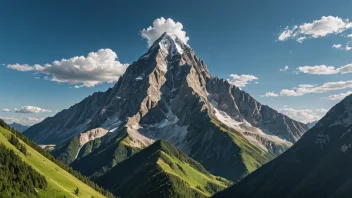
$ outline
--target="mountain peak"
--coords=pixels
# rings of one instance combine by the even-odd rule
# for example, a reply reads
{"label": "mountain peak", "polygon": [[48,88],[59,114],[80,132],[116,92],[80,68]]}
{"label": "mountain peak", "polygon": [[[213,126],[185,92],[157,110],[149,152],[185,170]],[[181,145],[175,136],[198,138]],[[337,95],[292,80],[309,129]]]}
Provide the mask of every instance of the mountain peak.
{"label": "mountain peak", "polygon": [[185,43],[178,38],[175,34],[164,32],[154,43],[149,49],[147,53],[148,54],[149,54],[156,49],[160,49],[161,51],[167,55],[169,55],[172,57],[175,55],[181,55],[185,52],[191,50],[191,48]]}

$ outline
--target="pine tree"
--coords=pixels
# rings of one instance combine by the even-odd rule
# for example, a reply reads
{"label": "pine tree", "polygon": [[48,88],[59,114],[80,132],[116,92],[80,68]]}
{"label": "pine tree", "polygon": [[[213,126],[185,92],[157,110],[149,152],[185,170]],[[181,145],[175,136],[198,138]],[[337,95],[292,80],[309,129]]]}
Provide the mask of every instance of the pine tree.
{"label": "pine tree", "polygon": [[76,196],[77,195],[78,197],[79,193],[79,188],[77,187],[74,192]]}

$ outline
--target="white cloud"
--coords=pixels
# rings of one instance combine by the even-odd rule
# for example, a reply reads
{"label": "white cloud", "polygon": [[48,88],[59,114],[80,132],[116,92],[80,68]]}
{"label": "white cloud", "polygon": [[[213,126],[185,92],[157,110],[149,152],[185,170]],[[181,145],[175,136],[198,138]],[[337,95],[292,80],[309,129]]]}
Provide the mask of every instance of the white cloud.
{"label": "white cloud", "polygon": [[280,71],[287,71],[289,68],[290,67],[286,65],[286,66],[283,67],[285,68],[280,68]]}
{"label": "white cloud", "polygon": [[2,110],[4,111],[2,112],[11,112],[11,110],[6,108]]}
{"label": "white cloud", "polygon": [[297,68],[300,72],[308,74],[321,75],[339,74],[343,74],[352,73],[352,64],[349,64],[336,68],[333,66],[320,65],[314,66],[301,66]]}
{"label": "white cloud", "polygon": [[4,120],[6,123],[10,124],[14,122],[20,123],[19,122],[21,121],[19,119],[11,117],[0,117],[0,119]]}
{"label": "white cloud", "polygon": [[300,72],[308,74],[314,74],[319,75],[323,74],[325,75],[332,74],[336,74],[336,71],[334,66],[318,65],[316,66],[301,66],[297,68]]}
{"label": "white cloud", "polygon": [[326,97],[321,98],[323,99],[332,100],[341,100],[345,98],[347,96],[351,94],[352,94],[352,91],[346,91],[348,92],[332,95],[330,95]]}
{"label": "white cloud", "polygon": [[352,81],[340,81],[336,82],[331,82],[323,83],[325,84],[319,86],[315,85],[307,84],[299,85],[298,88],[294,88],[290,90],[288,89],[284,89],[280,91],[280,95],[283,96],[300,96],[311,93],[324,93],[329,91],[338,90],[349,88],[352,88]]}
{"label": "white cloud", "polygon": [[0,119],[4,120],[6,123],[10,124],[14,122],[19,123],[25,125],[32,125],[40,122],[44,120],[44,118],[40,118],[28,117],[22,118],[6,117],[0,117]]}
{"label": "white cloud", "polygon": [[175,35],[182,41],[186,44],[188,42],[189,38],[186,34],[186,33],[183,29],[183,24],[179,22],[175,22],[174,20],[170,18],[166,19],[162,17],[157,19],[153,21],[153,26],[149,26],[148,28],[142,30],[141,32],[141,36],[147,40],[149,48],[164,32],[171,33]]}
{"label": "white cloud", "polygon": [[298,121],[305,123],[311,122],[314,121],[319,120],[325,115],[328,110],[324,109],[314,109],[316,110],[308,109],[301,109],[285,108],[281,108],[283,109],[278,109],[279,112],[286,115],[291,118]]}
{"label": "white cloud", "polygon": [[348,51],[352,49],[351,45],[350,47],[348,42],[345,47],[345,51],[346,49]]}
{"label": "white cloud", "polygon": [[288,39],[293,36],[294,31],[298,28],[298,26],[294,26],[291,30],[287,25],[285,29],[281,34],[280,34],[278,39],[281,41],[284,41]]}
{"label": "white cloud", "polygon": [[26,64],[22,65],[18,64],[11,64],[13,65],[8,65],[7,68],[13,69],[19,71],[25,72],[26,71],[31,71],[35,70],[34,67],[31,66]]}
{"label": "white cloud", "polygon": [[97,85],[101,83],[108,82],[110,83],[115,82],[123,75],[125,71],[129,64],[123,64],[118,61],[118,58],[116,53],[110,49],[101,49],[96,52],[92,52],[87,55],[87,57],[82,56],[78,56],[68,59],[63,59],[60,61],[55,61],[50,64],[47,64],[43,66],[37,64],[32,66],[26,64],[22,65],[18,64],[10,65],[7,66],[8,68],[24,72],[25,71],[36,71],[47,75],[49,75],[43,78],[46,79],[57,82],[62,82],[76,85],[79,87],[92,87]]}
{"label": "white cloud", "polygon": [[273,92],[269,92],[265,93],[266,94],[259,96],[262,97],[278,97],[279,95]]}
{"label": "white cloud", "polygon": [[47,113],[52,111],[50,110],[44,109],[39,107],[31,106],[24,106],[19,109],[15,108],[14,111],[16,113]]}
{"label": "white cloud", "polygon": [[352,38],[352,34],[350,34],[346,36],[349,38]]}
{"label": "white cloud", "polygon": [[290,39],[296,39],[296,41],[301,43],[304,40],[310,38],[315,38],[324,37],[330,34],[336,34],[341,33],[348,29],[352,28],[352,23],[347,19],[343,19],[339,17],[329,16],[324,16],[317,20],[312,21],[314,22],[308,23],[304,23],[300,25],[295,25],[292,27],[286,27],[283,32],[279,34],[278,40],[283,41]]}
{"label": "white cloud", "polygon": [[231,79],[227,79],[227,80],[229,83],[238,87],[244,87],[250,83],[251,81],[255,81],[259,79],[256,76],[252,75],[245,75],[247,74],[239,75],[235,74],[231,74],[229,75]]}
{"label": "white cloud", "polygon": [[26,123],[36,123],[40,122],[44,120],[44,118],[39,118],[29,117],[25,117],[27,118],[23,118],[22,121]]}
{"label": "white cloud", "polygon": [[303,43],[304,40],[308,38],[304,36],[301,37],[297,38],[296,41],[300,43]]}
{"label": "white cloud", "polygon": [[342,45],[340,44],[336,44],[332,45],[332,48],[341,49]]}

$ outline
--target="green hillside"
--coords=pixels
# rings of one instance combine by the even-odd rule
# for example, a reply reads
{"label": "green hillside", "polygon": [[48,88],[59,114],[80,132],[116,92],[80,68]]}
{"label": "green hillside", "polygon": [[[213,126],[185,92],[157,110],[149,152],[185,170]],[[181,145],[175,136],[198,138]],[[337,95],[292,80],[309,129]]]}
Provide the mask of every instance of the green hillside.
{"label": "green hillside", "polygon": [[29,165],[37,172],[41,175],[44,176],[47,181],[47,187],[45,190],[40,188],[36,189],[36,190],[40,197],[77,197],[74,192],[78,187],[79,191],[78,197],[95,197],[105,197],[66,171],[61,168],[56,164],[46,158],[38,152],[28,145],[21,140],[18,142],[25,147],[26,151],[26,155],[19,150],[12,144],[9,141],[12,135],[12,133],[4,128],[0,127],[0,143],[4,145],[7,148],[15,152],[25,163]]}
{"label": "green hillside", "polygon": [[[127,134],[127,133],[124,129],[120,131],[120,134],[115,137],[108,142],[105,147],[100,147],[89,150],[87,143],[87,147],[82,147],[80,154],[81,158],[79,158],[71,163],[70,165],[73,169],[77,170],[81,173],[91,178],[95,178],[102,175],[113,167],[120,162],[132,156],[140,150],[140,149],[130,145],[131,138]],[[91,144],[94,144],[94,142],[100,141],[100,137],[93,142],[91,140]],[[68,153],[72,153],[67,149],[63,149],[64,152]],[[91,153],[88,156],[87,153]],[[89,166],[86,165],[89,164]]]}
{"label": "green hillside", "polygon": [[78,136],[76,136],[73,138],[66,144],[60,148],[56,149],[54,149],[51,153],[54,157],[67,165],[68,165],[75,159],[80,148],[80,144]]}
{"label": "green hillside", "polygon": [[103,176],[97,179],[98,183],[118,196],[125,197],[139,197],[143,195],[143,197],[208,197],[232,184],[224,178],[214,176],[207,172],[202,165],[188,157],[188,156],[166,141],[160,140],[150,146],[118,164]]}
{"label": "green hillside", "polygon": [[0,144],[0,197],[38,197],[37,189],[47,190],[47,181],[44,176],[43,176],[36,171],[30,166],[23,162],[21,158],[12,150],[7,148],[2,144]]}

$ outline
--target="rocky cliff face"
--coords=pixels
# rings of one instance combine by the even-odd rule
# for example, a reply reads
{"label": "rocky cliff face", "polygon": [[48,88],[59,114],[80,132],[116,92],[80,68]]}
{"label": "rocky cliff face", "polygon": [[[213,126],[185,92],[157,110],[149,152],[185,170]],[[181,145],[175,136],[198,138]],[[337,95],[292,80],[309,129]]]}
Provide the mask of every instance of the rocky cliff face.
{"label": "rocky cliff face", "polygon": [[[39,143],[63,143],[82,132],[99,127],[107,129],[110,133],[101,138],[102,142],[99,148],[80,160],[84,160],[97,158],[106,160],[104,164],[97,165],[96,169],[84,172],[89,175],[103,166],[105,170],[110,168],[121,160],[126,159],[138,149],[142,149],[150,145],[156,140],[163,139],[170,142],[194,159],[200,162],[211,173],[235,180],[239,179],[272,159],[295,143],[307,129],[306,125],[291,119],[266,106],[260,104],[248,94],[224,80],[211,77],[204,62],[197,57],[192,49],[173,35],[164,33],[140,59],[129,66],[126,72],[113,88],[103,93],[96,93],[70,108],[28,129],[25,134]],[[82,163],[78,161],[72,164],[79,170]],[[111,153],[120,153],[118,157]]]}
{"label": "rocky cliff face", "polygon": [[348,96],[332,108],[315,126],[305,133],[303,137],[293,146],[282,155],[265,165],[238,183],[223,192],[219,193],[214,197],[242,197],[255,198],[278,197],[286,198],[303,197],[349,197],[352,192],[352,186],[351,179],[352,173],[350,169],[352,163],[351,159],[352,153],[352,96]]}

